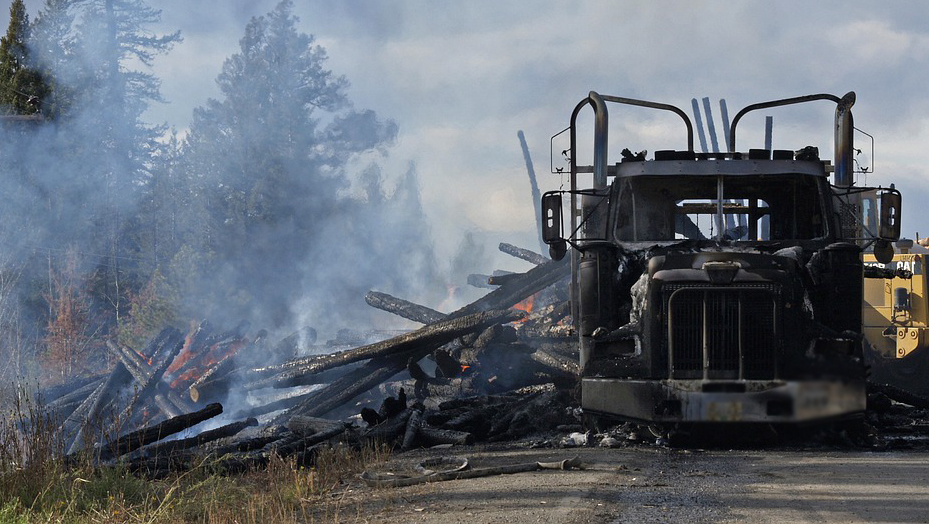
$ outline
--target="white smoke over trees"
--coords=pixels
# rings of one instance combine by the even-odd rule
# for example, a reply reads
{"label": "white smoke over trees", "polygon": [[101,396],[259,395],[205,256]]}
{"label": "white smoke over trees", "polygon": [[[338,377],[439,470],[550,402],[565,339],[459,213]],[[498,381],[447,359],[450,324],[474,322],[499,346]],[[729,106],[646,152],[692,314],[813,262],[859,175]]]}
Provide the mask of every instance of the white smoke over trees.
{"label": "white smoke over trees", "polygon": [[253,18],[246,28],[238,52],[227,59],[217,80],[223,97],[197,109],[183,150],[187,170],[203,187],[207,221],[194,231],[192,252],[208,253],[211,263],[199,279],[211,304],[202,305],[218,314],[253,318],[268,327],[284,327],[296,322],[345,323],[368,317],[362,296],[369,286],[398,287],[398,281],[411,286],[435,276],[429,236],[424,227],[415,176],[411,169],[390,196],[385,193],[377,167],[370,166],[361,177],[366,186],[363,200],[349,195],[350,177],[345,165],[361,155],[383,154],[397,136],[397,124],[379,117],[371,110],[355,110],[346,95],[347,80],[325,69],[326,53],[309,35],[298,32],[291,2],[284,0],[268,16]]}
{"label": "white smoke over trees", "polygon": [[290,0],[284,0],[271,12],[248,22],[238,51],[227,58],[217,80],[222,95],[195,110],[192,126],[184,138],[141,121],[147,105],[161,101],[158,78],[143,70],[157,54],[168,53],[181,35],[153,36],[146,29],[160,14],[141,0],[47,0],[30,28],[30,67],[39,72],[47,90],[40,102],[44,120],[35,124],[0,123],[0,247],[7,255],[0,274],[16,275],[14,290],[4,287],[2,317],[14,319],[18,338],[26,334],[40,353],[59,311],[50,302],[56,276],[67,270],[81,276],[68,289],[87,308],[82,333],[97,343],[96,363],[102,366],[104,338],[118,337],[122,343],[138,344],[164,323],[183,324],[192,319],[207,318],[220,327],[248,320],[254,328],[290,330],[308,325],[330,334],[342,327],[366,327],[377,314],[363,303],[364,292],[373,288],[428,302],[445,296],[423,212],[415,167],[386,180],[377,164],[390,149],[398,134],[397,124],[367,109],[355,109],[347,95],[348,80],[326,69],[326,53],[311,36],[298,31]]}

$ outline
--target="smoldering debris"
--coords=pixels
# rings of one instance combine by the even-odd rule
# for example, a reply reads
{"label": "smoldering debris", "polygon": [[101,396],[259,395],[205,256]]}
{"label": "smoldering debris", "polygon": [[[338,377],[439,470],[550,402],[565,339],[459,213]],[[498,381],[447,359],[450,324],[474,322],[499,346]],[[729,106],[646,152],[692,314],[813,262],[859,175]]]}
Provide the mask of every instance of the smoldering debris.
{"label": "smoldering debris", "polygon": [[[317,447],[334,438],[357,445],[372,441],[393,442],[400,448],[507,440],[573,422],[565,409],[576,381],[577,363],[569,312],[566,307],[568,263],[548,261],[530,251],[503,244],[500,249],[537,265],[532,269],[495,281],[491,293],[448,314],[373,290],[366,298],[370,305],[423,324],[421,328],[355,347],[315,345],[315,338],[298,332],[273,343],[263,329],[251,336],[245,323],[224,331],[204,320],[192,325],[187,334],[167,327],[138,351],[112,343],[107,344],[116,364],[106,375],[82,378],[40,392],[40,399],[58,421],[58,437],[71,461],[80,453],[90,453],[98,463],[128,462],[132,469],[156,477],[184,469],[207,453],[223,458],[221,470],[231,473],[264,463],[271,454],[296,455],[301,463],[311,463]],[[373,334],[357,331],[341,338],[361,342]]]}
{"label": "smoldering debris", "polygon": [[[292,457],[300,465],[311,465],[319,451],[335,442],[358,447],[377,441],[401,450],[423,447],[508,442],[530,447],[702,445],[693,428],[658,429],[627,423],[610,425],[598,431],[585,431],[575,393],[579,373],[576,341],[567,294],[569,269],[567,263],[535,260],[528,251],[501,245],[501,250],[540,263],[528,271],[494,281],[493,292],[449,314],[374,290],[365,297],[369,305],[422,324],[421,328],[375,342],[345,348],[319,343],[306,333],[294,333],[274,343],[263,329],[251,336],[245,323],[225,332],[205,321],[194,323],[186,334],[167,327],[139,351],[109,344],[116,365],[106,374],[79,378],[40,392],[41,400],[58,425],[58,436],[70,462],[85,453],[101,464],[123,463],[142,476],[163,477],[208,461],[220,473],[233,474],[266,464],[271,456]],[[860,420],[796,435],[791,428],[778,435],[777,446],[849,447],[873,449],[929,448],[929,400],[889,386],[870,384],[867,413]],[[772,445],[770,427],[756,434],[747,431],[751,445]],[[355,340],[367,342],[364,330]]]}

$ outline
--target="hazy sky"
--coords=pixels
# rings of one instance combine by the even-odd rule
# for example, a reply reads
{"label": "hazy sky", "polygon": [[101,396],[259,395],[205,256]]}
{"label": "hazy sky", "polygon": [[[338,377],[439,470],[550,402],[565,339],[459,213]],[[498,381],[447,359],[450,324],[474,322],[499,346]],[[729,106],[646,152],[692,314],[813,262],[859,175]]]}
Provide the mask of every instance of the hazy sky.
{"label": "hazy sky", "polygon": [[[383,162],[387,176],[398,176],[413,162],[419,175],[424,204],[442,255],[448,255],[465,230],[484,231],[494,237],[536,249],[534,212],[516,130],[524,129],[543,191],[560,187],[560,176],[549,174],[549,137],[567,126],[572,107],[590,91],[671,103],[690,112],[691,97],[711,97],[718,120],[717,99],[726,98],[731,115],[749,103],[804,94],[857,92],[856,125],[876,138],[871,185],[896,183],[904,192],[904,235],[929,234],[929,216],[921,212],[929,166],[927,119],[929,112],[929,2],[915,1],[602,1],[423,1],[294,0],[301,27],[327,49],[330,69],[350,80],[349,96],[358,108],[369,108],[400,125],[399,141]],[[226,0],[214,3],[185,0],[151,0],[149,4],[164,11],[159,33],[181,30],[185,41],[153,64],[169,103],[152,108],[148,117],[184,130],[194,107],[219,94],[214,81],[226,57],[235,52],[248,19],[271,11],[277,0]],[[744,120],[738,148],[761,147],[764,114],[774,115],[774,147],[788,150],[816,144],[827,158],[831,153],[833,104],[818,102],[805,111],[775,110]],[[622,147],[646,150],[683,148],[683,131],[676,117],[611,106],[613,159]],[[41,2],[26,0],[32,16]],[[857,143],[870,158],[870,146],[862,140]]]}

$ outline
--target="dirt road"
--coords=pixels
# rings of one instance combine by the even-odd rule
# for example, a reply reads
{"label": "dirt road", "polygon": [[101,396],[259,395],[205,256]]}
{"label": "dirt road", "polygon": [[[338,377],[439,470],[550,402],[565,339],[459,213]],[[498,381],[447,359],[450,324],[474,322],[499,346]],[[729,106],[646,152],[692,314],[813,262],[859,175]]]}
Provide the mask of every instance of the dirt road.
{"label": "dirt road", "polygon": [[341,493],[335,512],[327,512],[342,522],[502,523],[507,522],[577,523],[604,522],[929,522],[929,453],[908,451],[886,452],[841,451],[709,451],[654,448],[617,449],[589,448],[532,450],[524,449],[483,450],[465,447],[441,452],[426,450],[397,455],[383,470],[411,473],[412,466],[425,458],[446,455],[467,456],[474,468],[535,461],[548,461],[580,456],[586,467],[580,471],[545,471],[441,482],[400,488],[371,488],[355,484]]}

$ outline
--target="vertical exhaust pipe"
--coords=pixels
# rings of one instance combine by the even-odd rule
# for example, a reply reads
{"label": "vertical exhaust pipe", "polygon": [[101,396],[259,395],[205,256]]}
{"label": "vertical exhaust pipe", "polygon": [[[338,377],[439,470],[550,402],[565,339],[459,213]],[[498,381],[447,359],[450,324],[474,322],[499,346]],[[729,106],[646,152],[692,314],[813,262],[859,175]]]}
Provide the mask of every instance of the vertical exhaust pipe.
{"label": "vertical exhaust pipe", "polygon": [[854,186],[853,152],[854,148],[853,140],[854,124],[851,109],[856,100],[856,94],[852,91],[843,96],[837,105],[835,116],[835,170],[834,185],[841,187]]}
{"label": "vertical exhaust pipe", "polygon": [[594,128],[593,175],[594,189],[603,189],[607,187],[608,173],[608,112],[606,104],[602,97],[598,93],[591,91],[588,97],[593,108],[595,117]]}

